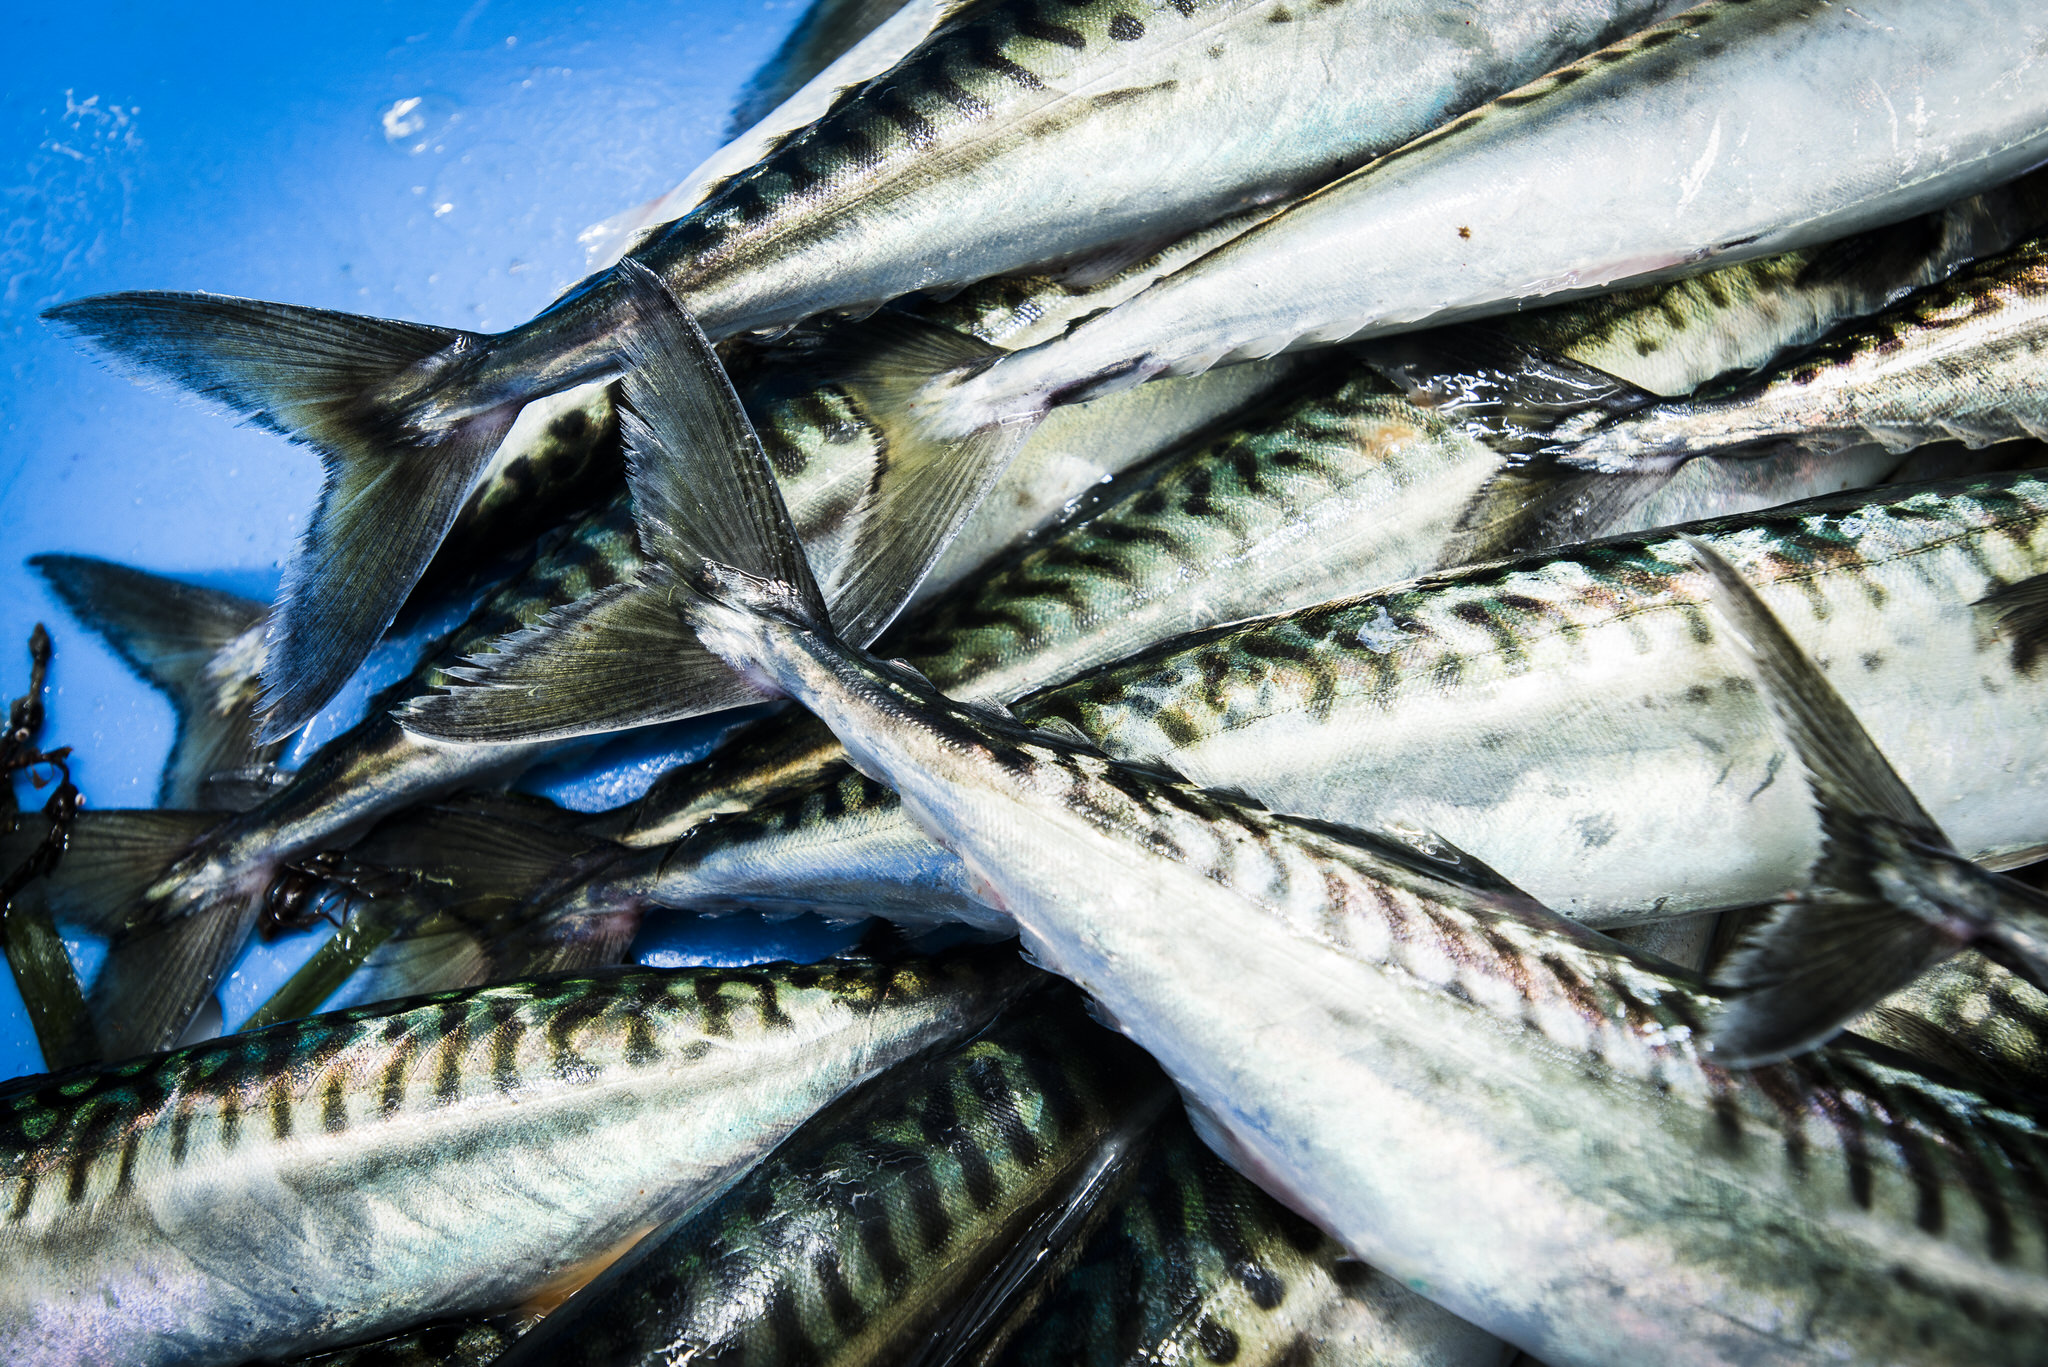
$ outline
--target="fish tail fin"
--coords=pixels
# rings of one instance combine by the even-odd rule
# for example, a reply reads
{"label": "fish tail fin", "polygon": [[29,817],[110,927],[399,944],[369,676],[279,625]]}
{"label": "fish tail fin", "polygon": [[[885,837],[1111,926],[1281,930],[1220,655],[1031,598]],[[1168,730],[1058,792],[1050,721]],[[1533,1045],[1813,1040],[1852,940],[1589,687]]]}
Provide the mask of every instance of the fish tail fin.
{"label": "fish tail fin", "polygon": [[[615,274],[639,322],[623,343],[622,422],[639,539],[649,565],[636,579],[558,610],[455,671],[455,687],[411,701],[399,716],[409,730],[458,742],[566,737],[696,715],[759,699],[765,692],[704,645],[695,620],[713,598],[748,599],[748,611],[771,611],[835,630],[854,645],[865,645],[894,617],[1004,465],[1022,434],[993,432],[952,449],[895,440],[867,492],[847,567],[821,589],[799,544],[767,457],[707,339],[655,275],[628,259]],[[869,370],[883,399],[902,393],[911,374],[929,381],[937,357],[951,365],[968,351],[985,360],[988,347],[947,331],[952,347],[930,345],[932,328],[911,327],[921,342],[886,348]]]}
{"label": "fish tail fin", "polygon": [[943,407],[950,379],[972,375],[1006,352],[979,339],[908,315],[880,313],[861,327],[844,381],[877,433],[882,453],[857,512],[850,549],[825,589],[834,625],[846,642],[863,648],[878,638],[910,598],[1035,427],[1035,421],[971,426],[958,435],[958,421]]}
{"label": "fish tail fin", "polygon": [[[86,810],[76,813],[56,866],[19,895],[38,897],[53,918],[112,939],[106,964],[86,997],[103,1057],[118,1057],[170,1047],[242,945],[257,908],[236,897],[205,904],[189,916],[167,917],[147,895],[153,883],[220,820],[218,813],[159,810]],[[0,842],[0,859],[8,856],[19,832]]]}
{"label": "fish tail fin", "polygon": [[[1465,325],[1408,334],[1366,344],[1359,352],[1368,364],[1405,391],[1410,400],[1457,422],[1529,471],[1524,480],[1481,492],[1464,521],[1481,525],[1527,504],[1481,547],[1483,554],[1504,553],[1540,536],[1567,537],[1581,522],[1593,533],[1655,492],[1692,454],[1690,450],[1666,451],[1646,443],[1612,441],[1614,425],[1665,400],[1619,377],[1534,344],[1477,326]],[[1595,482],[1600,475],[1625,482],[1619,490],[1601,490]]]}
{"label": "fish tail fin", "polygon": [[48,554],[29,559],[76,618],[100,634],[132,670],[170,697],[177,729],[156,798],[161,807],[190,810],[206,806],[207,780],[214,775],[260,768],[274,760],[280,746],[255,741],[259,678],[264,659],[263,623],[265,604],[91,557]]}
{"label": "fish tail fin", "polygon": [[1601,474],[1562,466],[1541,456],[1501,466],[1472,496],[1444,544],[1435,568],[1444,569],[1592,540],[1608,532],[1649,499],[1669,478],[1669,472]]}
{"label": "fish tail fin", "polygon": [[[96,810],[88,808],[75,813],[59,861],[35,885],[53,916],[99,935],[113,935],[131,930],[155,918],[146,894],[167,868],[221,819],[217,813],[165,810]],[[0,863],[13,853],[12,843],[38,834],[31,829],[0,838]]]}
{"label": "fish tail fin", "polygon": [[1823,851],[1812,873],[1813,888],[1777,906],[1717,970],[1714,981],[1729,994],[1710,1031],[1714,1057],[1728,1066],[1754,1066],[1777,1061],[1822,1043],[1863,1012],[1971,942],[1977,932],[1948,915],[1931,916],[1886,894],[1888,886],[1929,876],[1945,884],[1973,881],[1967,865],[1876,746],[1820,669],[1807,657],[1756,593],[1711,546],[1686,538],[1717,587],[1713,602],[1751,661],[1764,700],[1805,769],[1822,828]]}
{"label": "fish tail fin", "polygon": [[2048,646],[2048,574],[2041,574],[2004,586],[1985,594],[1974,605],[1993,632],[2009,642],[2014,668],[2027,673]]}
{"label": "fish tail fin", "polygon": [[[281,741],[329,700],[389,626],[517,412],[517,402],[482,408],[443,402],[460,391],[490,342],[477,333],[317,309],[199,293],[128,292],[57,304],[42,315],[152,379],[168,382],[319,451],[327,470],[323,490],[298,554],[289,567],[271,627],[261,742]],[[422,430],[410,416],[430,397],[463,415]]]}
{"label": "fish tail fin", "polygon": [[246,943],[261,911],[260,897],[229,894],[206,903],[186,915],[141,924],[114,936],[104,967],[88,993],[88,1005],[105,1059],[113,1060],[175,1047],[196,1013],[202,1008]]}

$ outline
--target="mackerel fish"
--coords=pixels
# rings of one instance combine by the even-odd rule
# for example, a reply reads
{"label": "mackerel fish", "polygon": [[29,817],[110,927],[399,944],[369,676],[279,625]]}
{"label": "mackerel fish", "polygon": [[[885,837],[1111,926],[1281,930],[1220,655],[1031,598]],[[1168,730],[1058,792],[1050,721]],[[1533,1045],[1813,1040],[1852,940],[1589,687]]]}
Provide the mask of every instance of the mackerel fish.
{"label": "mackerel fish", "polygon": [[[555,748],[550,743],[451,744],[403,729],[389,715],[394,708],[452,682],[464,663],[556,611],[632,585],[643,568],[622,490],[583,518],[542,538],[531,565],[487,594],[458,630],[427,648],[412,675],[374,699],[365,720],[320,748],[293,777],[227,818],[91,812],[87,827],[121,826],[118,849],[90,832],[68,861],[65,915],[139,940],[117,952],[96,997],[96,1017],[113,1055],[171,1045],[296,862],[349,843],[380,815],[439,793],[519,772]],[[262,605],[95,561],[45,556],[35,561],[81,619],[105,633],[131,664],[171,695],[180,728],[162,797],[180,808],[216,806],[203,792],[207,776],[274,759],[278,747],[253,743],[250,733],[264,657]],[[1214,421],[1280,379],[1287,367],[1274,364],[1072,410],[1072,422],[1034,439],[974,526],[985,544],[1032,529],[1049,503],[1070,498],[1109,472]],[[770,452],[823,571],[831,575],[846,553],[854,497],[883,455],[855,394],[811,368],[799,384],[771,371],[750,393]],[[1179,258],[1163,251],[1083,287],[1054,280],[990,282],[933,308],[935,317],[996,335],[1029,335],[1141,285]],[[682,714],[666,695],[661,715],[628,714],[622,725]],[[647,693],[614,689],[614,703],[629,708]]]}
{"label": "mackerel fish", "polygon": [[806,1125],[728,1192],[648,1239],[530,1332],[502,1362],[616,1365],[712,1360],[738,1367],[778,1364],[937,1363],[960,1360],[1000,1318],[1007,1306],[1128,1182],[1172,1091],[1140,1052],[1087,1022],[1071,1001],[1057,1011],[1021,1005],[983,1035],[946,1057],[901,1066]]}
{"label": "mackerel fish", "polygon": [[2048,155],[2048,76],[2038,57],[2048,40],[2048,17],[2022,0],[1881,0],[1872,6],[1813,5],[1804,0],[1713,0],[1548,75],[1327,186],[1129,302],[1045,345],[943,374],[906,395],[900,417],[908,442],[959,442],[996,426],[1026,425],[1051,407],[1154,378],[1301,347],[1515,309],[1516,305],[1693,272],[1711,263],[1772,255],[1910,217],[2022,174]]}
{"label": "mackerel fish", "polygon": [[[1197,782],[1236,787],[1277,809],[1379,829],[1422,828],[1472,852],[1558,911],[1598,925],[1760,902],[1801,885],[1820,848],[1817,826],[1737,654],[1704,613],[1681,541],[1651,532],[1442,574],[1353,599],[1195,634],[1023,700],[1019,715],[1074,724],[1120,758],[1169,762]],[[2042,572],[2048,552],[2048,482],[2026,473],[1825,498],[1741,519],[1694,524],[1691,530],[1737,567],[1869,728],[1878,745],[1965,855],[2001,868],[2028,862],[2042,846],[2040,717],[2048,698],[2032,660],[1973,603]]]}
{"label": "mackerel fish", "polygon": [[503,1307],[722,1188],[826,1102],[898,1061],[977,1031],[1026,980],[1011,956],[984,951],[920,963],[637,972],[467,992],[343,1012],[163,1055],[21,1082],[6,1092],[5,1217],[0,1234],[0,1353],[11,1363],[228,1363],[334,1347],[441,1318]]}
{"label": "mackerel fish", "polygon": [[1788,439],[1824,452],[1871,441],[1900,452],[1929,441],[1958,439],[1972,446],[2048,434],[2048,389],[2041,384],[2042,353],[2048,349],[2048,239],[2038,237],[1923,292],[1730,392],[1660,403],[1594,426],[1588,431],[1559,430],[1552,449],[1563,462],[1603,471],[1665,468],[1704,452]]}
{"label": "mackerel fish", "polygon": [[[2040,224],[2047,172],[1889,229],[1618,296],[1548,309],[1511,323],[1512,332],[1556,355],[1638,384],[1669,383],[1688,391],[1742,361],[1761,361],[1845,318],[1867,313],[1915,285],[1950,272],[1975,254],[2002,249]],[[1002,489],[985,501],[929,580],[889,648],[917,662],[950,693],[1002,697],[975,673],[942,662],[955,649],[938,624],[961,624],[986,638],[969,649],[996,652],[1048,638],[1070,616],[1107,622],[1139,598],[1151,609],[1173,601],[1170,584],[1129,583],[1131,562],[1170,546],[1216,553],[1190,529],[1155,516],[1121,528],[1116,509],[1128,491],[1162,482],[1190,489],[1184,513],[1216,512],[1236,536],[1223,539],[1221,553],[1240,558],[1259,543],[1259,503],[1246,513],[1229,494],[1270,490],[1278,470],[1244,464],[1248,453],[1270,446],[1273,454],[1344,452],[1347,415],[1304,404],[1278,423],[1230,439],[1222,493],[1200,463],[1172,478],[1164,464],[1130,480],[1110,480],[1073,506],[1057,536],[1079,534],[1089,518],[1105,519],[1100,533],[1060,554],[1050,541],[994,573],[1026,590],[1024,602],[1009,602],[999,583],[984,580],[970,611],[961,599],[929,601],[962,560],[983,558],[975,530],[1010,504]],[[1862,448],[1820,456],[1796,446],[1767,457],[1694,461],[1678,470],[1634,480],[1495,467],[1447,535],[1435,504],[1419,505],[1419,526],[1397,525],[1382,504],[1373,534],[1413,539],[1368,559],[1348,577],[1358,585],[1609,533],[1728,515],[1875,483],[1894,465],[1880,448]],[[838,750],[815,726],[777,724],[767,737],[678,771],[604,831],[631,844],[663,844],[710,815],[754,809],[771,795],[795,792]],[[1448,406],[1447,368],[1463,359],[1439,351],[1436,368],[1391,367],[1383,350],[1367,353],[1426,409],[1467,420],[1463,408]],[[1182,629],[1283,606],[1262,587],[1187,606]],[[1455,497],[1470,487],[1466,464],[1485,461],[1485,451],[1439,434],[1437,446],[1451,460],[1442,475],[1416,479]],[[802,500],[785,474],[781,479],[814,565],[841,552],[809,528]],[[1008,320],[1036,311],[1030,303],[968,330],[985,340],[1013,345],[1026,336]],[[1387,404],[1388,427],[1443,433],[1430,417]],[[1219,577],[1191,553],[1173,571],[1205,586]],[[1057,677],[1074,662],[1049,657],[1034,683]],[[1343,593],[1343,578],[1334,575],[1317,598]],[[1092,407],[1056,410],[1046,426]],[[772,455],[778,443],[772,424],[761,429]],[[1946,459],[1920,470],[1918,478],[1936,477]],[[1491,445],[1497,434],[1482,425],[1474,430]]]}
{"label": "mackerel fish", "polygon": [[[965,862],[1041,964],[1075,982],[1163,1067],[1190,1103],[1205,1140],[1360,1257],[1505,1341],[1562,1364],[2036,1361],[2048,1347],[2048,1138],[2030,1117],[1839,1044],[1774,1067],[1732,1073],[1703,1056],[1700,1031],[1713,1002],[1696,984],[1550,912],[1450,846],[1290,818],[1111,759],[1067,730],[1029,726],[984,705],[953,703],[918,676],[837,642],[820,598],[794,571],[801,557],[764,462],[680,448],[652,429],[635,469],[648,553],[701,568],[677,603],[708,646],[821,715],[864,771],[894,786],[921,827]],[[680,326],[636,368],[704,374],[716,363]],[[702,498],[725,514],[683,534],[663,514],[681,497]],[[1674,549],[1669,574],[1703,599],[1712,580]]]}
{"label": "mackerel fish", "polygon": [[[1748,903],[1800,883],[1818,835],[1794,788],[1774,789],[1785,755],[1772,746],[1734,657],[1681,622],[1652,632],[1641,614],[1673,604],[1648,566],[1661,563],[1654,538],[1438,577],[1369,597],[1172,640],[1016,702],[1026,719],[1065,718],[1112,748],[1256,794],[1278,809],[1375,825],[1435,829],[1549,896],[1557,909],[1599,925]],[[785,722],[703,763],[667,775],[640,802],[585,827],[637,851],[586,865],[537,900],[534,915],[562,923],[658,906],[879,915],[912,927],[952,920],[997,929],[1005,919],[980,902],[965,870],[927,842],[884,788],[839,766],[844,752],[816,726]],[[1100,602],[1099,620],[1123,622],[1118,596],[1147,585],[1137,571],[1156,558],[1160,584],[1207,586],[1206,569],[1162,552],[1172,523],[1137,500],[1030,552],[906,651],[935,684],[970,698],[1005,697],[987,678],[1018,680],[1084,645],[1054,636]],[[1944,709],[1914,734],[1920,761],[1933,763],[2014,858],[2043,840],[2022,791],[1984,773],[1955,788],[1968,766],[1948,751],[1953,724],[2024,754],[2029,743],[2003,727],[2044,700],[2008,643],[1976,640],[1965,597],[1939,574],[1960,573],[1974,597],[1991,581],[1970,549],[1953,569],[1913,579],[1924,599],[1898,639],[1915,643],[1866,686],[1906,690],[1914,706]],[[1723,525],[1725,533],[1762,538],[1796,584],[1822,559],[1849,573],[1814,600],[1864,599],[1864,615],[1833,627],[1862,646],[1873,610],[1854,578],[1860,552],[1845,544],[1818,551],[1794,513]],[[1226,460],[1179,483],[1225,508],[1226,539],[1251,523],[1256,507],[1218,492],[1271,479],[1274,486],[1314,465],[1315,445],[1283,423],[1276,454],[1310,464],[1276,471]],[[1950,677],[1971,677],[1979,653],[1995,686],[1950,695],[1918,675],[1920,642],[1952,609],[1965,619]],[[1852,508],[1906,507],[1902,518],[1937,556],[1962,528],[2004,520],[1964,502],[1944,529],[1926,525],[1903,491],[1859,495]],[[1724,482],[1720,489],[1686,477],[1640,507],[1646,522],[1699,496],[1726,502],[1761,491],[1741,485],[1739,466],[1697,468]],[[1611,717],[1595,701],[1624,678],[1655,702]],[[1674,859],[1653,875],[1613,841],[1626,830]],[[1297,627],[1328,615],[1348,634],[1302,647]],[[1809,460],[1779,473],[1822,480],[1844,476]],[[1700,848],[1685,831],[1725,831],[1727,849]],[[1391,399],[1375,413],[1441,424]],[[2031,504],[2012,531],[2034,546]],[[1441,535],[1463,494],[1437,507]],[[1997,571],[2023,575],[2035,549]],[[1034,629],[1055,645],[1024,655]],[[1292,550],[1304,562],[1325,552],[1310,542]],[[1875,537],[1878,560],[1902,549]],[[1746,864],[1730,851],[1765,852]]]}
{"label": "mackerel fish", "polygon": [[1347,1254],[1328,1236],[1266,1195],[1204,1147],[1183,1119],[1167,1121],[1124,1198],[1070,1267],[1007,1333],[1000,1352],[977,1359],[1008,1367],[1143,1367],[1167,1363],[1228,1362],[1253,1367],[1352,1367],[1500,1367],[1512,1349]]}
{"label": "mackerel fish", "polygon": [[[286,575],[267,673],[270,735],[285,735],[327,700],[390,622],[477,476],[527,401],[618,374],[619,337],[638,326],[626,262],[661,275],[718,336],[788,326],[823,312],[864,310],[919,290],[951,288],[996,274],[1169,240],[1259,203],[1303,192],[1675,7],[1675,0],[1472,0],[1453,22],[1418,0],[1300,6],[1291,0],[983,1],[955,8],[914,50],[632,250],[622,263],[585,279],[532,321],[495,336],[203,294],[133,293],[62,305],[47,315],[111,353],[319,449],[331,472],[302,551]],[[954,527],[895,517],[869,534],[892,579],[915,582],[894,563],[927,568]],[[1012,444],[999,443],[972,462],[978,476],[993,473]],[[876,496],[886,508],[914,470],[894,468]]]}

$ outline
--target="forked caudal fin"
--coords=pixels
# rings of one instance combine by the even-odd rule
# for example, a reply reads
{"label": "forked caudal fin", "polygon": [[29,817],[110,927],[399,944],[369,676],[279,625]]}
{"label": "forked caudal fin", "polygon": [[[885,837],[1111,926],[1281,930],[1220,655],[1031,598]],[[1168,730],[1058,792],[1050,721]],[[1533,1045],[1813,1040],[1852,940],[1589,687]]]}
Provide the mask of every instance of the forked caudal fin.
{"label": "forked caudal fin", "polygon": [[[640,541],[650,567],[636,581],[566,606],[456,671],[462,685],[411,702],[400,717],[409,730],[455,741],[501,741],[569,737],[697,715],[759,698],[760,691],[703,648],[678,609],[705,581],[706,564],[722,566],[787,592],[791,609],[831,623],[848,642],[865,646],[894,618],[1005,464],[1024,434],[994,430],[954,446],[923,446],[891,438],[863,504],[847,565],[831,585],[818,587],[794,535],[763,449],[704,335],[653,274],[629,260],[617,272],[643,325],[624,345],[623,426]],[[946,367],[987,359],[992,349],[948,330],[906,322],[872,358],[864,374],[884,415],[898,411],[887,402]]]}
{"label": "forked caudal fin", "polygon": [[1781,904],[1728,959],[1716,981],[1732,995],[1710,1029],[1716,1060],[1734,1067],[1773,1062],[1822,1043],[1848,1022],[1973,941],[2038,979],[2042,974],[2039,947],[2048,943],[2048,904],[2025,886],[1967,863],[1869,737],[1848,706],[1749,585],[1709,545],[1686,538],[1718,589],[1713,602],[1752,661],[1762,696],[1804,767],[1822,826],[1823,851],[1812,873],[1813,888]]}
{"label": "forked caudal fin", "polygon": [[111,647],[137,674],[170,697],[177,729],[156,798],[161,807],[191,810],[207,806],[208,780],[217,775],[258,769],[272,762],[281,746],[255,741],[258,677],[264,662],[263,623],[265,604],[91,557],[53,554],[32,557],[28,563],[42,574],[78,621],[102,635]]}
{"label": "forked caudal fin", "polygon": [[443,404],[448,411],[468,414],[430,430],[415,430],[401,418],[425,394],[457,389],[489,339],[459,330],[202,293],[134,292],[94,297],[54,306],[42,316],[77,333],[107,354],[316,449],[327,470],[321,497],[283,587],[270,630],[261,741],[282,740],[325,704],[374,646],[426,566],[518,410],[517,401],[490,407]]}

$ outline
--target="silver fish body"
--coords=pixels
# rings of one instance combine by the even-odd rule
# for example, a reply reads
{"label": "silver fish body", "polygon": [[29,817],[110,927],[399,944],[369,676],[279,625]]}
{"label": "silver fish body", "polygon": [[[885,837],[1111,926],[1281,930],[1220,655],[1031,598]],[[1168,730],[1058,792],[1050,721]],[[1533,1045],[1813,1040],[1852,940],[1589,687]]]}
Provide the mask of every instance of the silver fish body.
{"label": "silver fish body", "polygon": [[[1279,809],[1378,829],[1425,828],[1470,851],[1559,911],[1597,925],[1762,901],[1801,884],[1819,849],[1817,826],[1738,659],[1686,586],[1679,543],[1652,533],[1451,572],[1356,599],[1196,634],[1022,701],[1020,715],[1065,718],[1122,758],[1167,761],[1198,782],[1238,787]],[[2048,761],[2037,740],[2048,693],[2031,664],[1971,606],[1992,589],[2037,575],[2048,552],[2048,484],[2025,474],[1838,497],[1693,529],[1752,579],[1787,629],[1868,724],[1880,747],[1965,853],[2010,868],[2048,840],[2038,816]]]}
{"label": "silver fish body", "polygon": [[659,972],[480,990],[320,1017],[171,1054],[24,1083],[6,1097],[5,1212],[0,1228],[0,1347],[10,1363],[227,1363],[338,1346],[431,1319],[502,1307],[720,1188],[826,1102],[897,1060],[978,1029],[1024,979],[987,953],[895,967],[863,965]]}
{"label": "silver fish body", "polygon": [[933,386],[919,400],[928,432],[941,441],[1042,413],[1052,402],[1287,349],[1511,309],[1518,302],[1589,292],[1804,246],[1918,214],[2022,173],[2048,153],[2048,82],[2037,56],[2048,41],[2048,19],[2024,0],[1812,6],[1801,0],[1741,0],[1701,5],[1499,99],[1325,188],[1114,311],[1051,343]]}
{"label": "silver fish body", "polygon": [[2048,1203],[2037,1178],[2048,1140],[2030,1119],[1844,1048],[1745,1075],[1713,1067],[1696,1040],[1710,1002],[1696,987],[1547,912],[1460,857],[1271,814],[1123,767],[1061,738],[945,700],[921,680],[858,658],[821,636],[720,600],[696,619],[714,649],[748,661],[830,723],[862,768],[894,784],[920,825],[963,860],[1019,925],[1035,958],[1078,984],[1164,1067],[1197,1111],[1206,1140],[1357,1254],[1474,1323],[1556,1362],[1597,1363],[2031,1362],[2048,1348]]}
{"label": "silver fish body", "polygon": [[1563,0],[1541,9],[1484,0],[1450,23],[1408,4],[1295,8],[1268,0],[1213,0],[1082,7],[1011,0],[958,12],[901,62],[634,251],[664,275],[712,335],[785,324],[824,309],[857,307],[1125,242],[1174,236],[1247,205],[1311,188],[1592,47],[1631,31],[1668,6],[1643,0]]}
{"label": "silver fish body", "polygon": [[1932,440],[1959,439],[1973,446],[2048,434],[2048,387],[2040,380],[2044,353],[2048,353],[2048,240],[2036,239],[1916,295],[1729,394],[1674,401],[1621,417],[1584,434],[1559,433],[1560,458],[1593,469],[1641,469],[1670,465],[1704,452],[1774,440],[1790,440],[1825,451],[1873,441],[1899,453]]}

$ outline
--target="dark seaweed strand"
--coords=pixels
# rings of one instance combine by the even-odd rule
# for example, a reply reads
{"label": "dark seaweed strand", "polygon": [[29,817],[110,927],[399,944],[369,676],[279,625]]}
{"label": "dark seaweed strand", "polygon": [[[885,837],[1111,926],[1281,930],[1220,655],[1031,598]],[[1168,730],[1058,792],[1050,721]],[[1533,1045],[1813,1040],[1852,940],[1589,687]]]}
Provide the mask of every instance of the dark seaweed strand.
{"label": "dark seaweed strand", "polygon": [[[862,1011],[955,988],[991,962],[971,955],[888,966],[857,964],[634,972],[459,991],[324,1015],[118,1064],[22,1079],[0,1090],[0,1220],[18,1222],[45,1205],[47,1189],[62,1192],[60,1210],[116,1197],[132,1178],[137,1145],[161,1145],[171,1166],[300,1134],[336,1134],[405,1109],[432,1109],[471,1089],[513,1090],[538,1079],[519,1075],[505,1038],[532,1033],[575,1062],[570,1075],[614,1054],[625,1067],[651,1067],[665,1061],[666,1038],[744,1017],[750,1030],[787,1031],[792,1023],[780,1006],[780,991],[823,989],[845,1005]],[[635,1022],[673,1021],[666,1030],[635,1030]]]}
{"label": "dark seaweed strand", "polygon": [[[650,237],[633,253],[687,292],[693,276],[714,270],[753,241],[757,227],[798,212],[855,179],[875,178],[917,168],[936,144],[959,147],[947,168],[957,175],[977,152],[972,130],[1006,107],[1014,107],[1020,91],[1052,93],[1075,68],[1148,36],[1171,43],[1224,7],[1224,0],[1179,0],[1140,19],[1120,0],[988,0],[940,26],[914,54],[882,77],[843,94],[819,121],[786,139],[753,167],[711,191],[702,207]],[[1096,102],[1083,101],[1070,117],[1088,118]]]}
{"label": "dark seaweed strand", "polygon": [[1114,502],[1040,544],[997,563],[970,594],[955,595],[920,618],[900,649],[943,689],[956,690],[988,670],[1120,615],[1137,585],[1169,581],[1182,571],[1200,574],[1292,509],[1314,505],[1380,463],[1391,432],[1418,439],[1442,430],[1429,417],[1398,399],[1377,376],[1339,373],[1315,391],[1205,446],[1155,462],[1146,477],[1123,486]]}
{"label": "dark seaweed strand", "polygon": [[[1184,635],[1021,700],[1013,709],[1027,719],[1066,718],[1091,735],[1111,735],[1131,717],[1150,721],[1177,747],[1229,730],[1264,713],[1294,708],[1325,716],[1340,698],[1388,694],[1424,670],[1452,680],[1468,661],[1496,654],[1512,665],[1543,638],[1573,634],[1629,614],[1675,608],[1693,614],[1695,632],[1711,637],[1702,579],[1680,542],[1655,533],[1592,543],[1431,576],[1391,591]],[[1742,557],[1745,574],[1801,587],[1814,594],[1845,576],[1874,596],[1883,593],[1867,572],[1880,565],[1949,551],[1965,555],[1997,585],[2000,561],[2041,562],[2042,519],[2048,515],[2048,482],[2025,473],[1920,487],[1907,494],[1860,492],[1807,501],[1763,514],[1697,524],[1704,535],[1737,537],[1763,554]]]}
{"label": "dark seaweed strand", "polygon": [[1134,1108],[1165,1085],[1139,1052],[1085,1021],[1071,1001],[1040,999],[1019,1008],[979,1039],[940,1059],[904,1065],[809,1123],[728,1194],[677,1228],[599,1300],[561,1313],[575,1317],[543,1328],[533,1347],[580,1362],[632,1363],[666,1361],[674,1353],[734,1366],[823,1360],[894,1361],[920,1344],[971,1288],[974,1274],[1001,1256],[1060,1182]]}
{"label": "dark seaweed strand", "polygon": [[1314,1356],[1288,1357],[1304,1351],[1293,1325],[1313,1320],[1319,1302],[1343,1296],[1352,1273],[1340,1246],[1259,1190],[1200,1143],[1183,1119],[1176,1118],[1161,1132],[1126,1198],[995,1362],[1013,1367],[1132,1367],[1163,1362],[1289,1362],[1308,1367]]}

